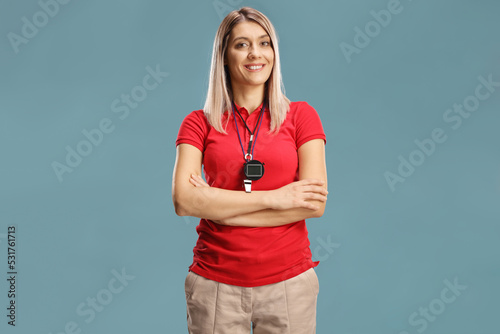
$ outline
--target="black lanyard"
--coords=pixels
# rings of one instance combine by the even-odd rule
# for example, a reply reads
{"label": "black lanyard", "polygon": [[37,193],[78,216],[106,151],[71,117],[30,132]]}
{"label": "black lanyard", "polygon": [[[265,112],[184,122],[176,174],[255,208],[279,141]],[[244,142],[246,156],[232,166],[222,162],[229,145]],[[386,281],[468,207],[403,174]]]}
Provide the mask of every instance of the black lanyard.
{"label": "black lanyard", "polygon": [[[257,122],[255,126],[254,131],[251,131],[243,118],[240,113],[234,105],[234,102],[232,102],[233,114],[240,144],[245,160],[249,161],[253,159],[253,149],[254,149],[258,133],[260,130],[260,126],[262,122],[263,116],[263,111],[265,107],[265,103],[263,103]],[[238,126],[236,121],[235,108],[237,113],[243,122],[245,126],[250,133],[251,134],[246,155],[245,153],[239,132]],[[257,129],[257,134],[256,132]],[[253,148],[252,146],[253,143]]]}

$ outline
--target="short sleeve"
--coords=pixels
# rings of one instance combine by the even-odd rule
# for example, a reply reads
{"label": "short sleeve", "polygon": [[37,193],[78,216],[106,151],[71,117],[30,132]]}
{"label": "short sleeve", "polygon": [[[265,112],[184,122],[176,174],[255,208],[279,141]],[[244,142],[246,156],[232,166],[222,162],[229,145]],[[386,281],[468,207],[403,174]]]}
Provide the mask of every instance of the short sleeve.
{"label": "short sleeve", "polygon": [[298,106],[296,111],[295,120],[296,139],[296,143],[297,149],[303,144],[313,139],[322,139],[326,142],[326,136],[319,116],[316,110],[310,105],[306,102],[301,102]]}
{"label": "short sleeve", "polygon": [[208,123],[206,118],[202,110],[198,110],[192,112],[186,116],[180,126],[176,141],[176,146],[182,143],[190,144],[198,148],[202,152],[204,152],[205,143],[205,139],[207,135],[208,131]]}

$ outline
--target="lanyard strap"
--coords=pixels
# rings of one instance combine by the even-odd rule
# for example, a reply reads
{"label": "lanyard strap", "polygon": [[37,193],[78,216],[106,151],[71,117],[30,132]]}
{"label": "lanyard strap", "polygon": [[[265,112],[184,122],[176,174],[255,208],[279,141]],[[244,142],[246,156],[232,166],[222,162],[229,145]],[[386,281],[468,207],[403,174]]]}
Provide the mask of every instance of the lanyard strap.
{"label": "lanyard strap", "polygon": [[[260,126],[262,122],[263,116],[263,111],[265,107],[265,103],[263,103],[258,119],[253,132],[252,132],[239,112],[234,106],[234,102],[232,102],[233,115],[237,131],[238,137],[243,154],[246,161],[252,160],[254,147],[256,142],[257,136],[260,130]],[[251,134],[246,155],[245,153],[239,132],[239,129],[236,120],[236,116],[235,109],[245,126]],[[246,157],[250,157],[249,159]],[[254,136],[255,133],[255,138]],[[253,143],[253,148],[252,146]]]}

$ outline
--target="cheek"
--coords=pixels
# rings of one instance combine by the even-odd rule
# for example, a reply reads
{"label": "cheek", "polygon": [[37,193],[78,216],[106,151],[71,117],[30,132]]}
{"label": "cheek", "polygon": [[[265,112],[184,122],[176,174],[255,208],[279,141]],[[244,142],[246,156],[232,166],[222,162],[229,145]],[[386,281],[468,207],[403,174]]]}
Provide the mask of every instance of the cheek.
{"label": "cheek", "polygon": [[234,59],[233,59],[231,63],[229,65],[229,73],[232,75],[236,75],[241,72],[240,66],[238,62]]}
{"label": "cheek", "polygon": [[227,54],[227,60],[230,67],[234,67],[237,66],[238,62],[240,61],[238,53],[232,52],[231,52]]}
{"label": "cheek", "polygon": [[243,63],[245,62],[244,58],[240,57],[234,57],[232,60],[231,67],[236,71],[240,71]]}
{"label": "cheek", "polygon": [[272,51],[271,53],[266,56],[266,57],[271,65],[275,64],[274,63],[274,54]]}
{"label": "cheek", "polygon": [[269,65],[266,67],[268,67],[267,70],[270,74],[272,71],[274,66],[274,62],[272,61],[270,61]]}

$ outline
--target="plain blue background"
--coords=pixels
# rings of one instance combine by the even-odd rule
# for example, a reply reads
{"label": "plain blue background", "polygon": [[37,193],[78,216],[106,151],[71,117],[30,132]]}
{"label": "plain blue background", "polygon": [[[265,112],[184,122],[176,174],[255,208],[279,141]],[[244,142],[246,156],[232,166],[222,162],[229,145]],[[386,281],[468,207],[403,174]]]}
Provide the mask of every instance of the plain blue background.
{"label": "plain blue background", "polygon": [[[498,334],[500,263],[500,135],[499,126],[500,87],[496,87],[458,127],[442,118],[453,105],[472,101],[480,76],[500,82],[499,1],[403,0],[385,28],[373,23],[373,14],[388,8],[388,1],[254,1],[228,0],[154,1],[150,0],[70,1],[44,23],[39,2],[7,0],[0,4],[0,259],[1,277],[7,276],[7,226],[17,225],[18,315],[16,328],[7,325],[7,280],[0,280],[1,333],[59,333],[73,320],[82,333],[187,333],[183,285],[196,239],[196,218],[175,216],[171,199],[171,182],[178,126],[188,113],[202,107],[206,92],[213,39],[221,19],[231,10],[247,5],[262,11],[274,24],[280,38],[282,69],[287,96],[294,101],[305,100],[318,110],[327,135],[327,162],[330,193],[324,217],[308,221],[309,236],[320,282],[317,333],[354,334]],[[94,129],[107,117],[114,127],[73,170],[59,180],[52,166],[55,161],[65,165],[67,145],[74,150],[85,137],[81,131]],[[140,86],[149,66],[169,73],[126,117],[112,110],[112,101]],[[384,173],[398,173],[399,158],[410,159],[426,159],[391,190]],[[435,128],[441,128],[447,140],[436,144],[432,154],[420,157],[414,141],[428,139]],[[35,17],[42,27],[15,50],[8,36],[21,35],[25,16],[32,23]],[[106,303],[91,321],[76,312],[79,305],[96,296]],[[373,37],[348,58],[340,45],[355,45],[356,27],[364,31],[367,23]],[[121,269],[133,277],[119,293],[110,294],[108,284]],[[446,289],[445,280],[465,286],[455,295]],[[443,303],[442,291],[447,298],[455,297],[453,302]],[[429,308],[429,318],[419,314]]]}

